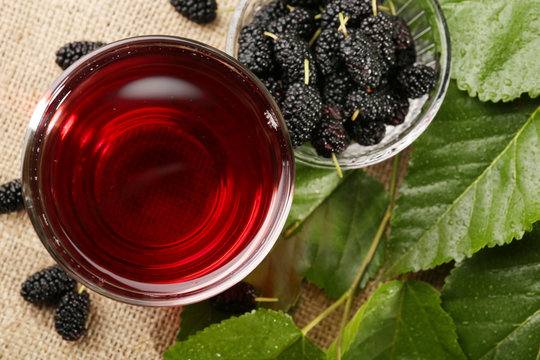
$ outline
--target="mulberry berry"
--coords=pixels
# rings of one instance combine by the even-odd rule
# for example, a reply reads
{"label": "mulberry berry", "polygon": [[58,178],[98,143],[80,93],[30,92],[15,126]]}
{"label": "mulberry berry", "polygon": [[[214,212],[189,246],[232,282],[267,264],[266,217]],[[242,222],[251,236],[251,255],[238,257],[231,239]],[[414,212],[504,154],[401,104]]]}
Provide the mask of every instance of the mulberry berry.
{"label": "mulberry berry", "polygon": [[332,28],[328,28],[323,30],[315,43],[314,52],[316,58],[322,74],[325,75],[335,71],[336,66],[340,60],[340,43],[345,37],[342,32]]}
{"label": "mulberry berry", "polygon": [[381,60],[381,67],[383,73],[388,73],[396,64],[396,56],[395,47],[390,34],[386,34],[374,34],[368,37],[374,44],[378,51],[379,56]]}
{"label": "mulberry berry", "polygon": [[350,91],[354,87],[354,83],[350,79],[350,77],[346,71],[342,68],[338,68],[335,72],[328,74],[325,79],[322,91],[322,97],[324,105],[329,105],[337,108],[341,111],[345,102]]}
{"label": "mulberry berry", "polygon": [[359,28],[365,35],[369,36],[377,34],[392,34],[393,30],[393,24],[391,20],[387,16],[381,13],[376,16],[368,16],[362,20]]}
{"label": "mulberry berry", "polygon": [[309,40],[317,28],[317,22],[315,18],[316,12],[302,8],[298,8],[287,15],[277,19],[268,25],[268,31],[279,36],[286,34],[293,34],[305,40]]}
{"label": "mulberry berry", "polygon": [[181,14],[190,20],[200,24],[209,23],[216,19],[216,15],[217,5],[216,0],[170,0],[171,5]]}
{"label": "mulberry berry", "polygon": [[402,95],[397,93],[387,95],[391,106],[391,114],[384,120],[387,125],[397,126],[403,123],[408,113],[409,109],[409,102],[406,97]]}
{"label": "mulberry berry", "polygon": [[356,89],[349,94],[346,101],[344,114],[347,119],[351,119],[354,118],[355,122],[383,122],[391,115],[392,111],[389,101],[384,95],[374,92],[368,92],[362,89]]}
{"label": "mulberry berry", "polygon": [[274,65],[273,62],[272,39],[264,35],[264,29],[262,25],[258,24],[251,24],[243,28],[240,34],[239,41],[238,60],[256,74],[263,75],[271,71]]}
{"label": "mulberry berry", "polygon": [[347,23],[347,27],[357,27],[362,19],[372,14],[372,0],[333,0],[326,6],[322,12],[321,25],[324,28],[332,28],[336,29],[340,26],[339,13],[342,13],[344,17],[350,17]]}
{"label": "mulberry berry", "polygon": [[266,26],[272,22],[277,19],[285,16],[289,14],[289,9],[285,1],[281,0],[275,0],[266,5],[258,11],[254,18],[253,23],[257,23]]}
{"label": "mulberry berry", "polygon": [[397,77],[397,81],[408,98],[419,98],[433,89],[437,80],[437,73],[431,68],[424,65],[415,65],[401,70]]}
{"label": "mulberry berry", "polygon": [[24,206],[22,190],[22,184],[20,179],[17,179],[0,186],[0,214],[3,214],[23,210]]}
{"label": "mulberry berry", "polygon": [[399,17],[395,17],[392,19],[393,25],[392,34],[392,38],[394,43],[397,62],[397,66],[402,67],[408,66],[413,64],[416,60],[416,52],[414,40],[409,28],[407,24],[403,18]]}
{"label": "mulberry berry", "polygon": [[274,48],[277,61],[282,70],[282,79],[286,85],[297,82],[304,82],[305,78],[305,60],[308,60],[309,68],[309,85],[316,85],[318,80],[318,70],[315,59],[311,52],[310,53],[308,43],[297,37],[291,34],[287,34],[280,37],[279,41],[276,42]]}
{"label": "mulberry berry", "polygon": [[65,294],[60,300],[55,312],[54,318],[56,331],[61,335],[64,340],[73,341],[78,340],[86,331],[85,325],[90,309],[90,301],[89,294],[83,290],[80,294],[74,291],[71,291]]}
{"label": "mulberry berry", "polygon": [[361,145],[366,146],[372,146],[377,144],[381,142],[385,135],[386,129],[384,123],[379,121],[371,122],[353,121],[349,120],[344,124],[351,138]]}
{"label": "mulberry berry", "polygon": [[344,151],[350,142],[349,136],[347,134],[343,123],[343,119],[338,109],[328,106],[323,109],[323,113],[321,121],[316,126],[311,135],[311,143],[319,155],[325,157],[330,158],[333,153],[337,155]]}
{"label": "mulberry berry", "polygon": [[272,77],[267,77],[269,78],[265,78],[261,79],[261,80],[268,90],[280,108],[281,108],[285,96],[285,92],[282,86],[279,81]]}
{"label": "mulberry berry", "polygon": [[85,55],[106,44],[100,42],[78,41],[66,44],[59,49],[56,53],[56,62],[64,71],[76,61]]}
{"label": "mulberry berry", "polygon": [[297,147],[303,144],[309,140],[311,133],[321,118],[322,102],[319,94],[316,88],[300,83],[295,83],[290,86],[287,92],[285,100],[282,108],[282,112],[288,128],[289,133],[293,146]]}
{"label": "mulberry berry", "polygon": [[32,303],[53,303],[59,300],[62,295],[74,289],[76,285],[76,281],[71,278],[68,274],[57,265],[55,265],[44,269],[30,276],[22,285],[21,294],[24,299]]}
{"label": "mulberry berry", "polygon": [[375,46],[369,39],[358,31],[351,34],[341,42],[341,53],[347,69],[356,83],[362,88],[366,89],[370,88],[373,89],[379,86],[382,77],[383,71],[381,64],[381,59]]}
{"label": "mulberry berry", "polygon": [[214,308],[227,313],[236,314],[241,314],[254,309],[256,306],[256,293],[254,288],[251,284],[244,282],[240,282],[224,292],[212,298],[211,299],[211,303]]}

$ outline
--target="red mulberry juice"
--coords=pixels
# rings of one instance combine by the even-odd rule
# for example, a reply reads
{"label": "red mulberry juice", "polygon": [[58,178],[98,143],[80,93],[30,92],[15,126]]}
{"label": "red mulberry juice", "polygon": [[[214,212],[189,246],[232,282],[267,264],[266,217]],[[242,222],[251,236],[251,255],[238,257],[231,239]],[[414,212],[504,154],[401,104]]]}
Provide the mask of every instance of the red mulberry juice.
{"label": "red mulberry juice", "polygon": [[278,130],[274,110],[270,108],[268,99],[247,76],[205,54],[174,46],[142,46],[117,49],[113,56],[98,59],[86,72],[62,85],[65,96],[47,113],[49,134],[43,144],[41,164],[51,164],[40,169],[40,191],[50,220],[61,233],[55,236],[79,268],[91,268],[100,280],[133,290],[144,292],[156,285],[176,284],[202,277],[225,265],[246,248],[267,220],[269,210],[275,201],[283,165],[292,163],[288,142],[283,132]]}

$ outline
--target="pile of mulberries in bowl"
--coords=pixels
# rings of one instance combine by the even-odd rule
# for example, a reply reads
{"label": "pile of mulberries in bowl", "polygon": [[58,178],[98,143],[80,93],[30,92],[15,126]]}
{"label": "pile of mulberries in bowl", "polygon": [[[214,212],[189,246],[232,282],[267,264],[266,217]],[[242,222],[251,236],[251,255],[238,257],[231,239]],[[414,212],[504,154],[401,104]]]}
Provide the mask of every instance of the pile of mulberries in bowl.
{"label": "pile of mulberries in bowl", "polygon": [[242,27],[238,38],[237,59],[258,76],[268,89],[278,104],[287,124],[293,146],[311,145],[319,157],[332,158],[336,166],[340,155],[353,143],[367,148],[378,144],[384,139],[387,129],[402,124],[407,117],[410,101],[423,97],[431,92],[439,81],[439,73],[432,67],[417,63],[417,52],[413,36],[405,19],[397,15],[392,1],[383,6],[380,0],[274,0],[263,5],[254,14],[250,23]]}

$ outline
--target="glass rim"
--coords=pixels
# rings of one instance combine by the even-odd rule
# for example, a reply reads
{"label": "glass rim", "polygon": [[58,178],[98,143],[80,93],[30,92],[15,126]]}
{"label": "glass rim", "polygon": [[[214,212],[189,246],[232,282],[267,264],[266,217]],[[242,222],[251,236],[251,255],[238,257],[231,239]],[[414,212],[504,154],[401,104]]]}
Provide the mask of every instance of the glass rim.
{"label": "glass rim", "polygon": [[[433,6],[433,10],[437,17],[437,26],[440,36],[442,55],[439,60],[439,77],[438,86],[432,93],[433,98],[429,107],[422,111],[424,115],[415,125],[408,128],[403,132],[403,137],[396,138],[390,143],[386,144],[385,148],[381,149],[375,154],[371,156],[362,156],[362,161],[341,158],[338,156],[340,168],[343,170],[362,168],[376,164],[395,156],[413,143],[426,129],[434,118],[442,104],[450,82],[451,62],[451,47],[450,34],[444,14],[437,0],[425,0]],[[239,35],[240,27],[245,16],[246,9],[252,0],[241,0],[235,9],[229,26],[226,43],[226,51],[229,55],[234,57],[237,49],[237,39]],[[298,162],[312,167],[328,169],[334,169],[335,165],[332,159],[324,158],[320,156],[315,157],[300,151],[295,151],[295,158]],[[307,145],[302,145],[299,149]]]}
{"label": "glass rim", "polygon": [[[49,253],[64,270],[80,283],[92,290],[111,299],[134,305],[152,306],[156,307],[185,305],[207,299],[222,292],[247,276],[266,257],[281,233],[292,203],[295,174],[295,160],[285,123],[277,105],[268,91],[256,76],[232,57],[220,50],[194,40],[165,35],[146,35],[122,39],[103,46],[78,60],[56,78],[37,104],[28,126],[23,147],[22,178],[23,196],[27,213],[38,236]],[[107,55],[121,48],[143,45],[160,46],[181,46],[194,52],[210,54],[213,61],[218,61],[243,75],[256,86],[276,117],[279,130],[284,140],[286,149],[290,154],[290,161],[281,161],[281,174],[278,187],[268,208],[263,225],[245,248],[236,256],[221,267],[201,277],[180,283],[185,292],[147,292],[130,289],[104,281],[95,280],[99,278],[88,269],[84,269],[68,254],[61,254],[57,247],[62,245],[56,232],[62,229],[54,229],[42,203],[43,199],[41,186],[37,177],[33,177],[32,171],[40,168],[39,143],[36,150],[36,141],[41,142],[42,138],[48,135],[48,124],[38,133],[41,124],[48,121],[45,117],[47,111],[55,102],[65,82],[77,76],[81,70],[89,66],[96,59]],[[82,77],[75,82],[83,81],[87,77]]]}

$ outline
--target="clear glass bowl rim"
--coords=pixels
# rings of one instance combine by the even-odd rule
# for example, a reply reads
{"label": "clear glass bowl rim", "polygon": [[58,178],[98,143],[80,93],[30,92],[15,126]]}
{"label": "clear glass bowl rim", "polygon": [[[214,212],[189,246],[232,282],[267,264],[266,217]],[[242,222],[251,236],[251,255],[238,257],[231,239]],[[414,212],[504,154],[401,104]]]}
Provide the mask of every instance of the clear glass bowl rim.
{"label": "clear glass bowl rim", "polygon": [[[294,158],[285,123],[272,97],[258,78],[231,56],[210,46],[194,40],[174,36],[160,35],[146,35],[122,39],[108,44],[83,57],[58,76],[38,103],[31,118],[26,134],[23,147],[22,179],[24,200],[27,212],[34,228],[44,246],[57,263],[76,280],[90,289],[111,299],[134,305],[159,307],[185,305],[204,300],[222,292],[247,276],[266,256],[278,238],[284,225],[292,203],[295,175]],[[117,48],[141,45],[144,44],[174,44],[202,53],[209,54],[228,66],[240,72],[256,85],[277,117],[278,127],[286,140],[284,146],[289,148],[284,150],[290,152],[290,161],[282,163],[282,175],[277,193],[269,210],[264,232],[260,231],[246,248],[238,255],[223,267],[200,278],[182,283],[188,291],[180,293],[143,293],[127,289],[108,283],[106,287],[75,269],[69,258],[64,257],[53,244],[55,233],[45,220],[47,216],[40,203],[40,188],[38,179],[31,179],[31,169],[40,165],[32,161],[33,149],[35,145],[36,133],[48,109],[52,106],[58,91],[67,80],[76,76],[78,70],[88,66],[95,59],[106,53],[113,53]],[[85,273],[93,274],[86,268]]]}

